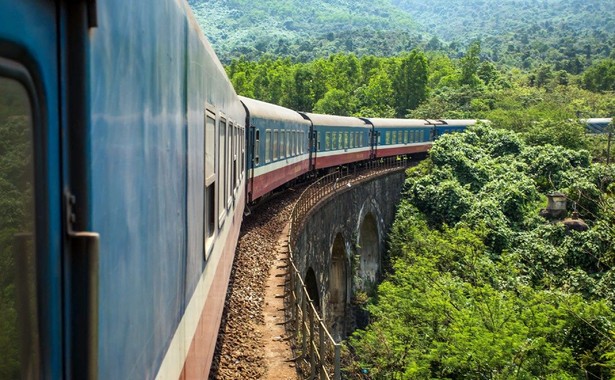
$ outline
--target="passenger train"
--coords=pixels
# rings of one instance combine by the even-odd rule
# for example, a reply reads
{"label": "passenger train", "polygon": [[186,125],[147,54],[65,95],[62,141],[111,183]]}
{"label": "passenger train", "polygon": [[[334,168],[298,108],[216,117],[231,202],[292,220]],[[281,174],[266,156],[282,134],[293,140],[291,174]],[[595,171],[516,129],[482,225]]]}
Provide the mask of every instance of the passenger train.
{"label": "passenger train", "polygon": [[240,227],[247,206],[293,180],[344,165],[391,156],[425,153],[440,134],[464,129],[475,120],[412,120],[346,117],[299,112],[237,95],[186,3],[181,0],[127,1],[121,0],[0,0],[0,378],[81,378],[122,379],[147,378],[206,378],[209,372]]}

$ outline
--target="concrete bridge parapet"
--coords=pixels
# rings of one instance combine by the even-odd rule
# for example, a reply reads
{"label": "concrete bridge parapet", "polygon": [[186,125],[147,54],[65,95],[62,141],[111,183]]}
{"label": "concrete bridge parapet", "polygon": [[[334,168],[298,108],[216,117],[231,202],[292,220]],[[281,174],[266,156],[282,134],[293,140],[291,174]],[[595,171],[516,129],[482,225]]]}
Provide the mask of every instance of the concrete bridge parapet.
{"label": "concrete bridge parapet", "polygon": [[336,341],[343,339],[361,323],[361,317],[352,306],[373,292],[380,277],[387,233],[394,219],[405,176],[404,171],[398,170],[341,187],[311,210],[297,232],[293,258],[298,271],[305,280],[310,298],[314,300],[320,314]]}

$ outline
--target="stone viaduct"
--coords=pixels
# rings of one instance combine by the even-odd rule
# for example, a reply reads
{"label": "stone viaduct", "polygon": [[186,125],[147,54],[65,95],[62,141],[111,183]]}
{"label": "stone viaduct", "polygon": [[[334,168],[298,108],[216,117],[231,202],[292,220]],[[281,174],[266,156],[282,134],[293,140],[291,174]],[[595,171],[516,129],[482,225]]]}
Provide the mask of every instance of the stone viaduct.
{"label": "stone viaduct", "polygon": [[294,261],[306,284],[310,297],[315,303],[330,332],[337,341],[343,339],[357,327],[365,324],[359,305],[373,292],[380,276],[388,231],[394,219],[405,177],[404,170],[398,170],[340,187],[311,210],[298,232],[295,247]]}

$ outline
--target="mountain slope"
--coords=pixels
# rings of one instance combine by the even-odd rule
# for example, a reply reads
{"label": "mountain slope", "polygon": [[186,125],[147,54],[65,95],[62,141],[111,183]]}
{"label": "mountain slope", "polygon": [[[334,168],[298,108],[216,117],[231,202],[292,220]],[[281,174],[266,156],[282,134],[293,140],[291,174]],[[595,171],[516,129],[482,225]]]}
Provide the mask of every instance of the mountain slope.
{"label": "mountain slope", "polygon": [[418,47],[428,50],[441,50],[458,57],[472,39],[480,39],[483,47],[483,57],[494,61],[527,68],[532,65],[546,63],[576,74],[596,59],[615,56],[615,1],[601,0],[433,0],[427,2],[420,0],[313,0],[309,1],[287,0],[250,1],[246,0],[188,0],[198,20],[222,61],[226,63],[243,55],[249,59],[257,59],[266,53],[278,56],[289,56],[299,61],[304,61],[338,52],[349,52],[387,56]]}

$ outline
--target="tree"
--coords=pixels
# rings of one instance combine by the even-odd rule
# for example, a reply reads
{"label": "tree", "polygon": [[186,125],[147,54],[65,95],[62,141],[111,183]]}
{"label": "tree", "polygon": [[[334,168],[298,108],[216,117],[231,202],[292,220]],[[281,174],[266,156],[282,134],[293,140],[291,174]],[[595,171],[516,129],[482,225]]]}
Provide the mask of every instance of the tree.
{"label": "tree", "polygon": [[606,59],[596,63],[587,69],[583,75],[583,84],[585,88],[591,91],[601,92],[608,91],[615,91],[615,59]]}
{"label": "tree", "polygon": [[427,96],[428,65],[424,53],[417,50],[413,50],[407,55],[399,59],[399,62],[393,80],[393,87],[395,95],[395,109],[397,117],[404,117],[408,111],[416,108]]}
{"label": "tree", "polygon": [[327,92],[323,98],[317,101],[314,107],[314,112],[319,113],[346,116],[350,116],[353,111],[353,107],[350,96],[342,90],[336,89],[332,89]]}
{"label": "tree", "polygon": [[460,60],[461,68],[461,77],[460,82],[473,88],[478,86],[481,82],[478,76],[478,72],[480,64],[480,57],[481,45],[479,41],[474,41],[469,47],[464,57]]}

